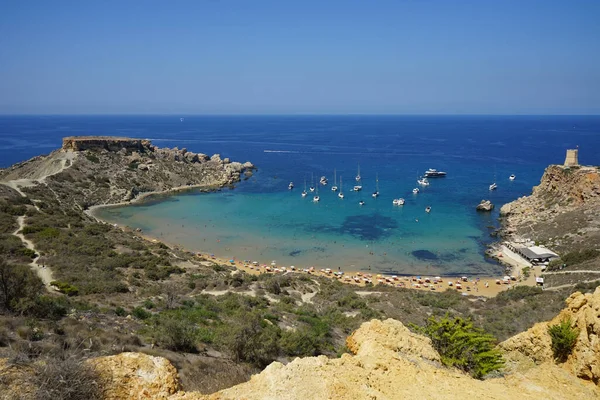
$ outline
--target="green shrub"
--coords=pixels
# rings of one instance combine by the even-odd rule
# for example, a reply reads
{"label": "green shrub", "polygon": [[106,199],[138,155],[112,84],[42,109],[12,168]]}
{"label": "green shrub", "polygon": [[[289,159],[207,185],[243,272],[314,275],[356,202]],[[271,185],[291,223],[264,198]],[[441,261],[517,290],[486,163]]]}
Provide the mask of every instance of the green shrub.
{"label": "green shrub", "polygon": [[115,313],[118,317],[119,316],[123,317],[127,315],[127,311],[123,308],[119,306],[115,309]]}
{"label": "green shrub", "polygon": [[56,287],[57,288],[59,292],[63,293],[69,296],[74,296],[79,294],[79,289],[76,287],[66,282],[56,280],[51,282],[51,285]]}
{"label": "green shrub", "polygon": [[480,379],[485,375],[499,369],[505,364],[499,351],[494,348],[495,338],[481,329],[474,326],[472,321],[457,317],[452,318],[447,314],[439,320],[431,316],[424,327],[414,327],[419,331],[428,336],[432,341],[433,346],[439,353],[443,364],[450,367],[455,367],[471,374],[475,378]]}
{"label": "green shrub", "polygon": [[161,316],[156,322],[154,326],[154,338],[161,346],[174,351],[180,351],[192,353],[197,352],[196,344],[198,340],[199,333],[197,328],[194,323],[184,318],[179,318],[173,315]]}
{"label": "green shrub", "polygon": [[24,256],[33,259],[37,256],[37,254],[34,250],[27,248],[21,248],[19,252]]}
{"label": "green shrub", "polygon": [[563,320],[558,324],[549,326],[548,331],[552,341],[552,348],[555,359],[560,362],[564,362],[571,353],[576,343],[579,333],[579,329],[572,327],[572,321],[569,317]]}
{"label": "green shrub", "polygon": [[132,315],[137,318],[140,319],[144,320],[149,318],[153,315],[152,314],[141,307],[135,307],[132,311]]}

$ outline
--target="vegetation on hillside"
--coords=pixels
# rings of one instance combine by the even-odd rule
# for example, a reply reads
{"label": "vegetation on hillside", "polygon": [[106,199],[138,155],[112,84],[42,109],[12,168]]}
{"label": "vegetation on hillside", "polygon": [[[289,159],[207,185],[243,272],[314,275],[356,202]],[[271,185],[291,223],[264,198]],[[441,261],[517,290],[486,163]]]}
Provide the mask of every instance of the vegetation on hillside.
{"label": "vegetation on hillside", "polygon": [[499,351],[495,349],[496,339],[482,329],[475,327],[471,320],[458,317],[452,318],[447,314],[439,319],[431,316],[424,327],[417,329],[430,338],[433,346],[439,353],[443,364],[449,367],[455,367],[469,373],[475,378],[479,379],[492,372],[500,369],[505,364]]}
{"label": "vegetation on hillside", "polygon": [[577,341],[579,334],[579,329],[573,327],[573,322],[569,317],[556,324],[548,327],[548,332],[552,341],[552,348],[554,357],[557,361],[562,362],[566,361],[568,357],[571,353]]}

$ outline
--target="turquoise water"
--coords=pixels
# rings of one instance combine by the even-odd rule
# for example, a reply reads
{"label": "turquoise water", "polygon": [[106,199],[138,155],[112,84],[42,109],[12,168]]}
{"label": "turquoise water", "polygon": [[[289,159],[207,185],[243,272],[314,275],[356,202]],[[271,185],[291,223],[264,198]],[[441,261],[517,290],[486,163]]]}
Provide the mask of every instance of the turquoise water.
{"label": "turquoise water", "polygon": [[260,194],[238,194],[234,189],[208,194],[201,193],[181,195],[149,204],[104,209],[99,214],[102,218],[140,228],[148,234],[202,253],[213,253],[222,257],[253,260],[268,263],[275,259],[280,265],[312,266],[345,270],[368,270],[404,274],[419,272],[434,274],[466,273],[475,274],[492,274],[499,270],[495,264],[484,262],[481,253],[480,232],[464,214],[473,213],[473,208],[457,214],[454,207],[442,204],[434,207],[431,213],[425,213],[425,207],[435,201],[425,188],[419,195],[408,197],[405,205],[401,207],[392,206],[390,195],[376,199],[364,198],[367,203],[364,207],[357,206],[359,193],[348,192],[342,201],[330,190],[320,190],[321,201],[313,204],[312,197],[302,198],[299,190]]}
{"label": "turquoise water", "polygon": [[[185,147],[190,151],[221,155],[239,161],[251,160],[260,169],[253,177],[237,185],[235,189],[208,194],[196,193],[183,194],[138,205],[102,210],[102,217],[121,224],[142,228],[146,234],[201,252],[269,263],[274,259],[281,265],[312,266],[356,270],[365,269],[393,273],[496,275],[502,268],[484,257],[485,246],[492,241],[489,231],[498,226],[498,211],[501,205],[531,192],[531,188],[538,183],[547,164],[563,163],[566,149],[580,146],[580,163],[600,165],[600,117],[594,116],[185,116],[34,116],[0,117],[0,163],[5,166],[59,147],[63,136],[96,134],[148,138],[161,147]],[[332,183],[334,167],[344,179],[345,199],[341,200],[328,188],[321,188],[319,204],[300,196],[304,180],[326,175]],[[435,179],[415,197],[411,192],[418,178],[428,167],[448,171],[447,178]],[[474,212],[480,199],[489,199],[497,206],[493,213],[485,214]],[[364,190],[358,193],[350,192],[359,162]],[[393,207],[392,198],[404,197],[407,201],[404,207]],[[381,197],[371,199],[377,175]],[[491,193],[487,187],[495,180],[499,188]],[[293,180],[297,187],[290,192],[286,185]],[[518,177],[513,183],[507,179],[510,173]],[[362,208],[357,204],[361,198],[367,203]],[[425,213],[425,206],[432,206],[431,214]]]}

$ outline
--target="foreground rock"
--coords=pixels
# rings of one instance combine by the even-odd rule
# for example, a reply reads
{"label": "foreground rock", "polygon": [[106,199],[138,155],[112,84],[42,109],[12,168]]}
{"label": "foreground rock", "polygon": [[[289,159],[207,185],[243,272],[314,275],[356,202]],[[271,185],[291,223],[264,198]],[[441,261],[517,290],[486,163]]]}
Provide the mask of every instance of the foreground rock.
{"label": "foreground rock", "polygon": [[549,322],[539,323],[527,331],[513,337],[500,344],[500,348],[507,352],[507,357],[515,362],[520,363],[526,360],[536,364],[553,363],[553,355],[550,336],[548,332],[548,327],[557,324],[566,319],[570,319],[579,331],[578,339],[572,353],[564,364],[564,368],[578,377],[598,384],[600,380],[600,288],[597,288],[594,294],[588,294],[584,295],[578,292],[574,293],[566,300],[567,306],[559,315]]}
{"label": "foreground rock", "polygon": [[481,200],[481,202],[477,205],[476,210],[479,211],[488,212],[493,210],[494,206],[491,202],[490,200]]}
{"label": "foreground rock", "polygon": [[[210,395],[178,391],[175,371],[149,356],[127,353],[93,360],[96,366],[109,381],[105,394],[107,399],[167,398],[172,400],[213,399],[398,399],[408,398],[429,399],[583,399],[599,398],[600,392],[594,384],[580,379],[546,358],[538,365],[528,361],[518,372],[504,377],[480,381],[460,372],[443,368],[438,354],[432,347],[429,339],[411,332],[400,322],[390,319],[384,321],[374,320],[364,324],[347,339],[347,346],[354,355],[346,354],[336,360],[322,356],[297,359],[287,365],[275,361],[259,374],[252,377],[250,381]],[[573,295],[565,312],[575,312],[578,318],[586,318],[587,324],[595,329],[600,325],[599,314],[592,311],[600,301],[600,290],[593,295]],[[510,346],[505,342],[502,347],[512,355],[523,351],[522,360],[531,353],[526,343],[545,341],[536,334],[528,338],[516,336]],[[591,369],[597,368],[594,362],[600,354],[597,345],[589,341],[579,343],[578,357]],[[138,360],[140,367],[136,368],[132,360]],[[156,370],[151,370],[152,364],[159,365]],[[151,376],[157,376],[157,382],[152,381]],[[582,298],[588,299],[582,306]]]}

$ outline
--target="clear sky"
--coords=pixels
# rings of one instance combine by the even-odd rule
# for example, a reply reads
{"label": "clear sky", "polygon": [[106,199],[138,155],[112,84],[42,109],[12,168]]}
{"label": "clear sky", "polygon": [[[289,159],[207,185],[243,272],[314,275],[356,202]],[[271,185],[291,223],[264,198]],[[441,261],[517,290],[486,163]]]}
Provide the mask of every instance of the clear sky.
{"label": "clear sky", "polygon": [[400,114],[600,114],[600,1],[594,0],[471,0],[296,0],[162,0],[71,1],[53,0],[0,0],[0,113],[43,113],[72,114],[90,113],[231,114],[331,113]]}

